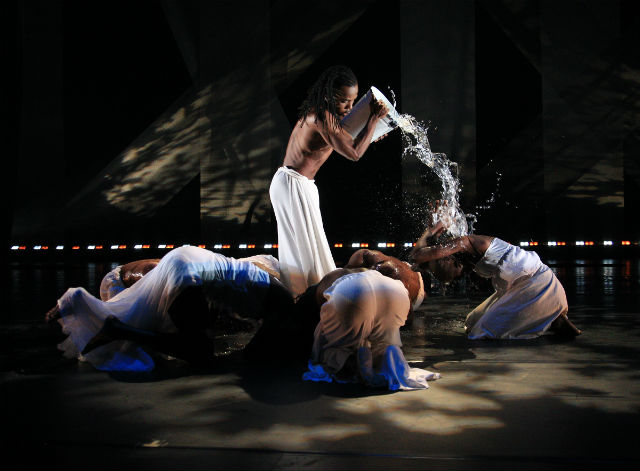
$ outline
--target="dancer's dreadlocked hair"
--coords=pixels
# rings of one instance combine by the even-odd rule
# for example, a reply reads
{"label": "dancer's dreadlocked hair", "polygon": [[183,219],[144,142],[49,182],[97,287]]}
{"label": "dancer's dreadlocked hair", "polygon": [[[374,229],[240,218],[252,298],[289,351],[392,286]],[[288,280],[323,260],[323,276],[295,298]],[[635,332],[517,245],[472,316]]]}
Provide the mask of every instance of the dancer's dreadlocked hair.
{"label": "dancer's dreadlocked hair", "polygon": [[336,98],[335,94],[338,89],[344,86],[353,86],[357,85],[357,80],[354,73],[347,66],[337,65],[329,68],[322,73],[318,79],[309,90],[306,98],[299,109],[299,118],[303,123],[309,114],[313,113],[315,116],[315,122],[320,122],[324,128],[327,124],[325,121],[325,111],[329,111],[335,118],[334,125],[336,129],[341,127],[340,119],[337,113]]}

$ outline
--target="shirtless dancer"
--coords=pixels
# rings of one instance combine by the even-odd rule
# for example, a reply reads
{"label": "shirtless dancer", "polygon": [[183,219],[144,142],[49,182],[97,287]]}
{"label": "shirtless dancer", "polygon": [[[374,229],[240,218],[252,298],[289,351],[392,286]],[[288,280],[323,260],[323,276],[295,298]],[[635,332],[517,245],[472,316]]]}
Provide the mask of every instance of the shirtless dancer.
{"label": "shirtless dancer", "polygon": [[300,117],[291,134],[283,164],[274,175],[270,188],[270,197],[276,216],[278,231],[278,255],[284,284],[296,295],[303,293],[308,286],[318,283],[323,276],[336,268],[330,250],[324,231],[319,205],[318,192],[314,182],[315,175],[334,150],[350,160],[358,161],[369,147],[377,122],[389,112],[385,106],[373,99],[371,103],[371,113],[366,125],[358,136],[354,139],[341,127],[341,121],[350,111],[358,95],[357,79],[351,70],[343,66],[333,66],[326,70],[312,87],[300,109]]}

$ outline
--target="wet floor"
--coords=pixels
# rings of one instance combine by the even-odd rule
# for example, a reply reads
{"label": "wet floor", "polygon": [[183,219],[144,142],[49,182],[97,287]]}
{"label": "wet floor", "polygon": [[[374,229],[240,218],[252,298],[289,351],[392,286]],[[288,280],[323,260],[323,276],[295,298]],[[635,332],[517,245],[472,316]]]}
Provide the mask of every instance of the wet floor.
{"label": "wet floor", "polygon": [[[397,393],[368,390],[359,386],[302,382],[300,369],[280,366],[254,367],[230,352],[216,371],[197,371],[175,362],[160,363],[152,375],[134,377],[100,372],[85,364],[63,360],[55,347],[58,334],[40,321],[44,313],[69,286],[83,286],[96,295],[102,276],[112,268],[111,262],[27,263],[9,265],[10,308],[2,311],[0,365],[3,423],[12,433],[6,449],[27,466],[72,469],[284,469],[505,469],[534,470],[637,469],[640,462],[636,439],[640,421],[640,260],[621,258],[546,260],[566,289],[571,318],[585,333],[570,341],[549,336],[525,341],[469,341],[462,330],[465,314],[489,294],[487,286],[465,283],[445,289],[434,285],[411,326],[402,331],[405,355],[411,364],[443,374],[428,390]],[[220,336],[230,350],[239,349],[252,334],[247,327]],[[228,332],[239,326],[225,325]]]}

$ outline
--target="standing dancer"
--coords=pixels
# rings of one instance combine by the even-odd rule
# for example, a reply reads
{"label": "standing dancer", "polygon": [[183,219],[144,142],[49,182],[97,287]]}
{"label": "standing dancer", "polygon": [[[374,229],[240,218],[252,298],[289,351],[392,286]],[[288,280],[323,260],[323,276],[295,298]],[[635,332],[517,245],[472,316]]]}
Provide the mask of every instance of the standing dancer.
{"label": "standing dancer", "polygon": [[371,113],[366,125],[358,136],[354,139],[342,128],[341,121],[350,111],[358,94],[357,78],[349,68],[342,66],[332,66],[323,73],[309,91],[306,99],[301,106],[299,119],[291,134],[283,163],[274,176],[270,188],[270,197],[276,216],[278,231],[278,255],[284,284],[296,295],[303,293],[307,287],[316,283],[326,274],[336,268],[324,230],[319,205],[319,196],[314,180],[316,173],[334,150],[350,160],[358,161],[369,146],[378,121],[386,115],[388,111],[385,106],[374,99],[371,103]]}

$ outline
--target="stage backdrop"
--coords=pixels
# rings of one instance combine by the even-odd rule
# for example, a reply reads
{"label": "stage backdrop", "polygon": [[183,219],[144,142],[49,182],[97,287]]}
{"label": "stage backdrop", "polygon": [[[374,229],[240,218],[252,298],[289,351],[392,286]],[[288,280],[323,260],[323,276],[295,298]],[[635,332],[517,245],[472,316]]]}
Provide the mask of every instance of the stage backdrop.
{"label": "stage backdrop", "polygon": [[[327,65],[348,64],[358,76],[361,93],[373,85],[397,100],[397,109],[429,124],[431,148],[457,162],[463,208],[477,218],[476,232],[499,235],[510,240],[638,239],[640,190],[640,111],[639,8],[636,2],[411,0],[332,2],[265,1],[170,1],[20,2],[10,13],[17,31],[10,44],[14,63],[16,137],[7,149],[13,164],[5,174],[5,200],[9,202],[9,243],[149,242],[208,243],[276,242],[276,228],[268,194],[271,177],[283,160],[288,138],[307,89]],[[399,131],[373,146],[358,164],[334,154],[316,176],[329,242],[413,240],[423,229],[429,200],[437,198],[439,185],[430,171],[410,156],[403,157]]]}

